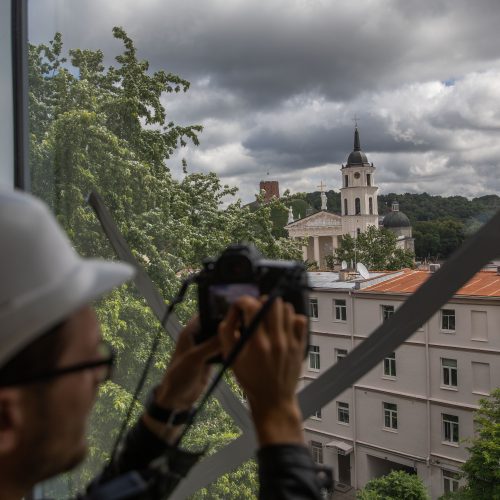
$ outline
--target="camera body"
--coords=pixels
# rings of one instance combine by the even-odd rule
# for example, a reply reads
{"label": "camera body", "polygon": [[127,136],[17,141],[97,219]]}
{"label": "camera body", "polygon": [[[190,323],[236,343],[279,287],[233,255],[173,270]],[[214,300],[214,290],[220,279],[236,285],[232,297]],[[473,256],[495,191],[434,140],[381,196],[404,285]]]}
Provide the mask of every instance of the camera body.
{"label": "camera body", "polygon": [[230,246],[222,253],[218,259],[207,259],[203,264],[203,268],[197,277],[200,322],[201,328],[200,333],[195,337],[196,342],[203,342],[217,333],[219,323],[223,319],[232,303],[243,295],[249,295],[256,298],[271,293],[278,285],[281,290],[280,296],[286,301],[293,305],[296,313],[303,314],[308,318],[308,293],[309,289],[307,275],[304,265],[298,262],[270,260],[264,259],[254,246],[236,244]]}

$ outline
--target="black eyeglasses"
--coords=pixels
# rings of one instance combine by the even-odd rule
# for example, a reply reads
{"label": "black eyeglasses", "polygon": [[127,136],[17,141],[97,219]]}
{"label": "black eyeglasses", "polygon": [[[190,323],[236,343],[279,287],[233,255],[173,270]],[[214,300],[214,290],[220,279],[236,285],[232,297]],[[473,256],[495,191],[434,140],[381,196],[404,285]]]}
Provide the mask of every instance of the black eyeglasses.
{"label": "black eyeglasses", "polygon": [[98,383],[103,383],[111,378],[116,357],[116,353],[111,345],[105,341],[101,341],[98,348],[100,358],[93,361],[84,362],[69,366],[56,369],[36,375],[31,375],[25,378],[21,377],[11,381],[4,381],[0,382],[0,386],[15,386],[41,382],[45,381],[72,373],[87,370],[95,370],[96,374],[96,379]]}

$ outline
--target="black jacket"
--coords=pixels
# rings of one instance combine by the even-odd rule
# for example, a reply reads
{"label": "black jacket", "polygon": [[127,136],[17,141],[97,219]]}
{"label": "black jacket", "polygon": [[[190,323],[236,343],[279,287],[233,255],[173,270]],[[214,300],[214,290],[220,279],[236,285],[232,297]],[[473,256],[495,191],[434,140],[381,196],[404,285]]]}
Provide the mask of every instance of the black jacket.
{"label": "black jacket", "polygon": [[[192,453],[168,446],[154,434],[148,430],[140,420],[128,434],[123,447],[116,460],[105,468],[101,475],[92,482],[82,500],[109,500],[119,497],[127,488],[132,494],[131,498],[148,500],[165,498],[174,491],[180,480],[187,475],[190,469],[200,458],[201,454]],[[331,472],[318,466],[313,461],[306,446],[287,444],[266,446],[258,450],[257,455],[260,485],[259,490],[259,498],[263,500],[289,500],[308,499],[321,500],[321,488],[331,488]],[[154,467],[148,467],[152,462]]]}

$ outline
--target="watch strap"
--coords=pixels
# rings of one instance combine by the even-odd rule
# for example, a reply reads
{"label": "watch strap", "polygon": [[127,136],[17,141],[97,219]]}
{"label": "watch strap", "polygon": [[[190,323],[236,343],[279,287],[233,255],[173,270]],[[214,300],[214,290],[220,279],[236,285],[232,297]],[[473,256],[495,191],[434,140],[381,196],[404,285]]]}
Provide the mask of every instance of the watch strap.
{"label": "watch strap", "polygon": [[148,396],[145,406],[147,414],[153,419],[166,424],[175,426],[187,423],[190,419],[192,414],[192,409],[178,411],[174,409],[168,409],[160,406],[155,402],[156,386]]}

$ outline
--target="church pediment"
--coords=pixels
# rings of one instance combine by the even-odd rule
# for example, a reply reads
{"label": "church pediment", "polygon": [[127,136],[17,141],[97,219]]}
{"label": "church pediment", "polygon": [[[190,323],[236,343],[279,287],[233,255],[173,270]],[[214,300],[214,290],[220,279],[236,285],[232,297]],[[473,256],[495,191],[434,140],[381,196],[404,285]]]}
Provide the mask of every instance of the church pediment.
{"label": "church pediment", "polygon": [[341,227],[342,224],[340,216],[326,211],[321,211],[305,217],[296,221],[285,226],[286,229],[304,229],[336,227]]}

